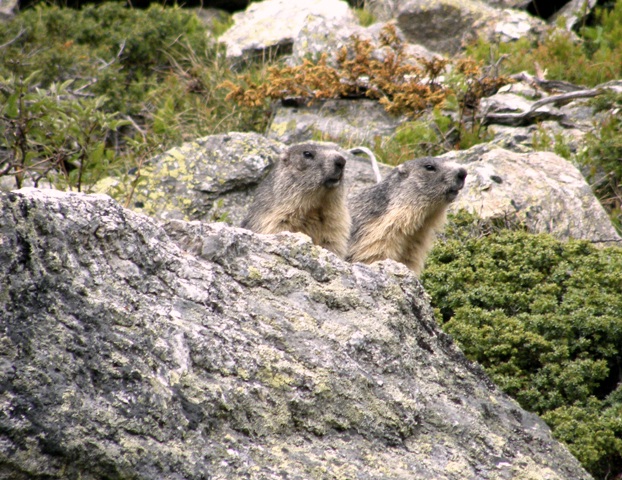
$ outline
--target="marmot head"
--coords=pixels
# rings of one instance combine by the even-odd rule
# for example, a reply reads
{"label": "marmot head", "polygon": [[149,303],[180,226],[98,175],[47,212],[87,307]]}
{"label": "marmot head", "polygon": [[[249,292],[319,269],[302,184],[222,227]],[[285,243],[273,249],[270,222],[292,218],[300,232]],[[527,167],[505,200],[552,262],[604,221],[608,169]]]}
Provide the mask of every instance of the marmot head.
{"label": "marmot head", "polygon": [[344,170],[346,162],[346,153],[339,148],[336,144],[316,142],[306,142],[293,145],[286,149],[280,160],[280,168],[286,170],[294,185],[304,190],[317,189],[322,187],[333,189],[343,185]]}
{"label": "marmot head", "polygon": [[391,173],[392,181],[399,184],[399,196],[401,201],[414,201],[432,204],[445,205],[452,202],[464,186],[467,173],[466,169],[453,162],[431,157],[424,157],[406,162],[400,165]]}

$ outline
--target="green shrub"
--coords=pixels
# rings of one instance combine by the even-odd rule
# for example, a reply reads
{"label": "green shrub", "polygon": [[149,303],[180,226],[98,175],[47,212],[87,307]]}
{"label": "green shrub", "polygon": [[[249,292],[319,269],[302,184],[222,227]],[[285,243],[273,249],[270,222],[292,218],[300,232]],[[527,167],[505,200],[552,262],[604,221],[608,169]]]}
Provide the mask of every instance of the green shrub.
{"label": "green shrub", "polygon": [[55,7],[41,7],[23,12],[5,27],[0,34],[0,44],[17,39],[6,48],[5,58],[24,58],[20,67],[21,73],[27,75],[34,70],[40,71],[42,85],[74,79],[77,88],[89,84],[88,90],[96,95],[106,94],[108,98],[106,108],[110,111],[118,111],[136,114],[146,91],[141,84],[150,77],[159,78],[174,67],[171,59],[181,52],[185,44],[190,44],[195,51],[205,51],[208,47],[208,35],[196,16],[177,8],[165,8],[155,5],[146,10],[126,9],[121,3],[107,2],[100,5],[89,5],[80,10],[66,9]]}
{"label": "green shrub", "polygon": [[33,88],[37,81],[37,74],[33,74],[24,80],[12,75],[2,80],[4,87],[0,93],[0,123],[6,155],[2,163],[2,174],[15,177],[15,187],[20,188],[27,177],[35,186],[43,180],[50,181],[60,188],[83,190],[84,185],[91,185],[110,173],[116,160],[116,154],[106,140],[127,122],[117,119],[117,115],[103,112],[100,108],[106,98],[73,98],[68,90],[73,81],[69,80],[61,84],[51,84],[49,89]]}
{"label": "green shrub", "polygon": [[492,49],[498,55],[508,56],[502,64],[502,71],[507,74],[525,71],[535,74],[537,66],[546,72],[546,78],[552,80],[564,80],[578,85],[593,86],[611,80],[622,78],[622,2],[616,1],[610,9],[599,7],[596,11],[594,26],[584,26],[580,31],[581,41],[577,41],[576,36],[562,28],[551,29],[541,42],[533,43],[526,39],[522,39],[516,42],[506,42],[494,44],[482,39],[478,41],[467,50],[468,55],[481,61],[488,61]]}
{"label": "green shrub", "polygon": [[[150,157],[183,141],[204,135],[229,131],[263,130],[268,119],[264,112],[234,105],[224,99],[227,93],[216,87],[234,76],[224,59],[222,49],[194,14],[179,9],[153,6],[146,10],[126,8],[118,2],[109,2],[96,6],[92,5],[76,10],[42,6],[23,12],[0,29],[0,136],[10,153],[7,159],[0,160],[0,175],[13,175],[20,186],[26,172],[35,183],[45,177],[60,187],[67,186],[86,190],[105,175],[119,175],[124,183],[117,198],[125,204],[139,179],[140,166]],[[92,116],[92,134],[80,135],[75,130],[88,121],[86,111]],[[65,158],[71,149],[82,150],[83,159],[76,163],[75,155]],[[17,135],[15,127],[20,121],[28,128]],[[64,129],[71,133],[63,146],[60,137]],[[51,93],[60,86],[63,90],[53,102]],[[20,94],[25,96],[17,113],[16,100]],[[261,67],[254,67],[249,74],[261,75]]]}
{"label": "green shrub", "polygon": [[[497,384],[527,409],[539,413],[549,420],[555,435],[567,442],[571,450],[596,477],[611,469],[613,476],[622,472],[622,433],[620,422],[611,418],[595,419],[595,405],[604,405],[612,415],[622,408],[619,392],[612,397],[620,373],[622,338],[622,249],[613,247],[600,249],[584,241],[561,242],[547,235],[535,235],[519,230],[480,228],[479,234],[473,231],[478,219],[463,213],[452,220],[444,242],[439,242],[431,253],[422,281],[429,292],[443,328],[454,337],[469,358],[480,363]],[[573,421],[581,426],[572,435],[568,429]],[[601,434],[616,441],[604,443],[598,438]]]}

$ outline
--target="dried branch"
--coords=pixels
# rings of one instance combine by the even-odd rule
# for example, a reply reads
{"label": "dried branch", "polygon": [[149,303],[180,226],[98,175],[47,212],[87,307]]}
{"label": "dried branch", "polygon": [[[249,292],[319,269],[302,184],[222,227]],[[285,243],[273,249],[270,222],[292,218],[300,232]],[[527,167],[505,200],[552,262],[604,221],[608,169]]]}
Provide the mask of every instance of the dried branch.
{"label": "dried branch", "polygon": [[513,126],[523,126],[538,121],[553,119],[560,120],[564,117],[563,113],[547,111],[538,111],[542,106],[550,104],[559,104],[571,100],[582,98],[591,98],[605,93],[609,88],[603,84],[594,88],[575,91],[547,97],[540,100],[531,105],[530,110],[519,113],[485,113],[480,117],[483,124],[497,124]]}

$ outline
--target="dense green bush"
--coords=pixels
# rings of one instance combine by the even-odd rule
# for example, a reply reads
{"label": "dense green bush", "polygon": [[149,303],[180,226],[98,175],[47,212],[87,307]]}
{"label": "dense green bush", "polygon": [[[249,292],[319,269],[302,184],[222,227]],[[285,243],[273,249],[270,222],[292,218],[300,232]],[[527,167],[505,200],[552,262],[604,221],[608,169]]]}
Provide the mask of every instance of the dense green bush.
{"label": "dense green bush", "polygon": [[66,9],[55,7],[40,7],[24,12],[6,26],[0,34],[0,44],[15,39],[3,52],[5,57],[12,59],[4,68],[17,67],[19,72],[28,75],[35,69],[40,71],[42,85],[46,86],[53,82],[63,82],[70,79],[76,80],[75,89],[89,84],[88,91],[97,94],[107,94],[106,109],[137,114],[145,94],[144,82],[150,78],[160,78],[172,69],[174,58],[182,56],[186,45],[196,51],[202,52],[209,48],[208,37],[196,16],[177,8],[165,9],[159,6],[153,6],[146,10],[124,8],[122,4],[115,2],[108,2],[97,6],[89,5],[80,10]]}
{"label": "dense green bush", "polygon": [[25,79],[16,79],[14,74],[4,82],[3,101],[0,105],[0,119],[3,130],[5,157],[2,162],[2,174],[14,177],[16,187],[21,188],[26,177],[37,187],[41,181],[49,181],[66,188],[75,188],[79,191],[111,173],[116,155],[113,149],[107,145],[106,138],[128,122],[117,119],[117,114],[104,113],[101,108],[105,97],[69,99],[68,89],[73,81],[69,80],[61,84],[52,83],[48,89],[30,87],[38,81],[36,73]]}
{"label": "dense green bush", "polygon": [[571,450],[594,475],[602,479],[608,471],[614,477],[622,472],[622,391],[618,386],[622,364],[622,249],[614,247],[600,249],[584,241],[561,242],[547,235],[535,235],[512,229],[473,231],[479,220],[462,213],[448,225],[447,238],[438,244],[432,252],[422,279],[437,311],[437,318],[462,347],[468,357],[482,364],[493,380],[525,408],[540,414],[550,423],[556,436],[566,442]]}
{"label": "dense green bush", "polygon": [[[0,158],[0,175],[14,175],[17,187],[27,177],[35,183],[46,177],[60,188],[75,188],[88,191],[100,178],[117,174],[125,184],[118,199],[127,204],[133,188],[140,179],[140,167],[148,158],[183,141],[209,134],[235,130],[262,130],[267,119],[261,111],[235,106],[225,100],[226,92],[218,88],[223,81],[234,77],[213,34],[194,14],[178,8],[166,8],[156,5],[144,10],[127,8],[118,2],[90,5],[78,10],[42,6],[24,11],[0,30],[0,135],[4,149]],[[261,66],[254,66],[249,73],[261,75]]]}

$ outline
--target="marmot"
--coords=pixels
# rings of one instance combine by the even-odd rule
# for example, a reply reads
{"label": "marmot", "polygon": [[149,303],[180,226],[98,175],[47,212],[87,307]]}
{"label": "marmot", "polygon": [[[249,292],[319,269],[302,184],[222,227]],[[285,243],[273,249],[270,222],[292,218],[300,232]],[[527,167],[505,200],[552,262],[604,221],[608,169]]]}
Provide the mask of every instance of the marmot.
{"label": "marmot", "polygon": [[457,196],[464,185],[467,171],[455,163],[430,157],[425,157],[406,162],[396,168],[381,182],[360,192],[350,200],[350,210],[352,214],[352,225],[348,249],[347,261],[370,263],[388,258],[403,263],[417,274],[422,271],[425,258],[432,244],[436,232],[444,223],[448,206]]}
{"label": "marmot", "polygon": [[342,258],[346,255],[351,222],[346,203],[346,194],[344,182],[344,172],[347,154],[335,144],[319,142],[306,142],[293,145],[286,149],[264,181],[257,188],[255,200],[241,226],[260,233],[276,233],[284,231],[301,232],[310,236],[313,242],[335,253]]}

